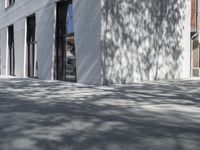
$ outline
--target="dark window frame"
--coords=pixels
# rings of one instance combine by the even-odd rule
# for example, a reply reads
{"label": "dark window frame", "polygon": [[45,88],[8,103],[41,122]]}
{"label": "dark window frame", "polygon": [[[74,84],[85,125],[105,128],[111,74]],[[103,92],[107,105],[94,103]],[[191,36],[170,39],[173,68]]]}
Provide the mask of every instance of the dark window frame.
{"label": "dark window frame", "polygon": [[32,15],[27,17],[27,35],[26,39],[27,47],[27,76],[31,78],[38,78],[38,65],[37,54],[36,50],[37,52],[36,46],[37,48],[36,35],[36,15],[34,14]]}
{"label": "dark window frame", "polygon": [[14,76],[15,76],[15,54],[14,39],[14,25],[10,25],[9,27],[8,25],[8,43],[9,57],[9,75]]}
{"label": "dark window frame", "polygon": [[10,7],[11,6],[15,3],[15,0],[5,0],[6,4],[6,8]]}
{"label": "dark window frame", "polygon": [[[65,22],[67,18],[66,17],[68,16],[63,16],[59,14],[64,12],[61,11],[62,7],[67,7],[72,4],[73,6],[73,1],[71,0],[65,0],[55,3],[57,4],[56,11],[56,31],[55,50],[54,74],[54,79],[59,80],[67,81],[72,82],[77,82],[77,78],[76,61],[76,56],[74,56],[72,64],[73,66],[69,67],[65,66],[66,65],[71,62],[67,61],[67,64],[66,61],[66,51],[62,48],[66,47],[66,38],[69,37],[73,37],[74,39],[74,31],[69,33],[67,33],[67,30],[66,25],[68,24],[63,24],[68,22]],[[72,74],[73,78],[72,76],[73,79],[69,79],[71,75],[69,75],[72,70],[74,70]],[[70,68],[70,72],[67,72],[69,71],[68,69]],[[68,67],[67,71],[66,68],[64,67]],[[75,45],[74,47],[74,52],[75,50]],[[72,59],[71,57],[70,60]],[[66,13],[65,11],[64,13]],[[74,63],[75,65],[73,65]]]}

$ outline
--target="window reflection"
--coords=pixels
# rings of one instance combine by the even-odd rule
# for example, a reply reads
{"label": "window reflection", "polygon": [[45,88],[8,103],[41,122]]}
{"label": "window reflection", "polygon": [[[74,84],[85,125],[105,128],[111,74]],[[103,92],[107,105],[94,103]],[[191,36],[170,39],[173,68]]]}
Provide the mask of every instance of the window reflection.
{"label": "window reflection", "polygon": [[73,5],[71,4],[69,4],[67,10],[67,15],[66,24],[66,28],[67,34],[75,33],[74,32],[74,27],[73,12]]}
{"label": "window reflection", "polygon": [[57,8],[57,47],[56,58],[57,62],[56,69],[56,75],[58,80],[63,80],[76,82],[76,66],[75,49],[74,30],[73,10],[73,7],[72,2],[67,2],[69,1],[65,2],[58,3]]}

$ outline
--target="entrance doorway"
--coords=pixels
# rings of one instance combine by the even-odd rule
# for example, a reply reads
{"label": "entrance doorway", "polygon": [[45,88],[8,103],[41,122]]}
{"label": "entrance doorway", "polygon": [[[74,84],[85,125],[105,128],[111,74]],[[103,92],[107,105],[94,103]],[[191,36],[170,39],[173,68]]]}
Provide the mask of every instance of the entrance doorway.
{"label": "entrance doorway", "polygon": [[72,1],[70,0],[71,1],[66,1],[57,3],[57,14],[56,33],[56,56],[55,61],[56,59],[55,72],[55,78],[58,80],[60,80],[72,82],[76,82],[76,65],[75,46],[74,31],[73,12],[73,8]]}
{"label": "entrance doorway", "polygon": [[12,25],[8,27],[8,42],[9,56],[9,74],[12,76],[16,75],[15,74],[15,57],[14,42],[14,26]]}
{"label": "entrance doorway", "polygon": [[37,52],[36,47],[35,34],[36,22],[35,15],[34,15],[27,17],[27,52],[28,56],[27,60],[28,66],[28,77],[35,78],[39,77],[38,76],[38,72],[37,59]]}

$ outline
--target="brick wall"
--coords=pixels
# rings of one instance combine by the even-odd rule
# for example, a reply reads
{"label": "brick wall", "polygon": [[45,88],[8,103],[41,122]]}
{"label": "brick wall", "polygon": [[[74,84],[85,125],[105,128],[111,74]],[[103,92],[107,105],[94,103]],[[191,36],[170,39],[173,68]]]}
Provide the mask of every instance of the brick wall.
{"label": "brick wall", "polygon": [[192,32],[196,31],[197,17],[197,0],[192,0],[192,5],[191,6],[192,8],[191,11],[192,9],[191,16],[192,14],[191,19],[191,32]]}

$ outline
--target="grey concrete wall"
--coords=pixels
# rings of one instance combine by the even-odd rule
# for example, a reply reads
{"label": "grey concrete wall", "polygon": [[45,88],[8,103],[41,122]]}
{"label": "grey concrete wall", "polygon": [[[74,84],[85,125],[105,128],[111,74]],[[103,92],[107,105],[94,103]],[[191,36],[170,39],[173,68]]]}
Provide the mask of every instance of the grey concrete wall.
{"label": "grey concrete wall", "polygon": [[15,75],[18,77],[24,77],[24,65],[25,61],[24,57],[25,49],[25,44],[26,40],[25,33],[26,19],[23,19],[19,21],[14,24],[14,36],[15,58]]}
{"label": "grey concrete wall", "polygon": [[36,39],[37,43],[38,61],[38,75],[40,79],[46,79],[50,80],[53,79],[53,67],[54,69],[53,55],[55,44],[54,46],[55,40],[55,12],[55,5],[53,4],[37,12],[36,13]]}
{"label": "grey concrete wall", "polygon": [[74,13],[75,33],[75,37],[76,55],[77,77],[78,83],[95,84],[100,84],[101,80],[100,81],[101,67],[101,43],[100,45],[101,39],[101,1],[99,0],[74,0]]}
{"label": "grey concrete wall", "polygon": [[126,0],[121,1],[117,0],[102,0],[102,32],[101,36],[102,44],[102,67],[103,73],[102,79],[105,84],[114,83],[131,83],[139,81],[144,81],[164,79],[186,78],[190,76],[190,34],[190,8],[191,2],[188,0],[137,0],[134,1]]}
{"label": "grey concrete wall", "polygon": [[1,31],[1,42],[0,40],[1,44],[0,43],[1,47],[0,50],[1,48],[1,74],[3,75],[7,75],[6,65],[7,61],[6,56],[7,58],[7,28],[2,28]]}

